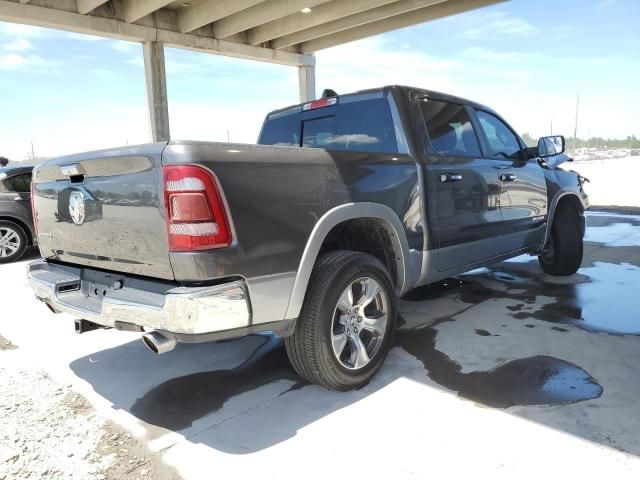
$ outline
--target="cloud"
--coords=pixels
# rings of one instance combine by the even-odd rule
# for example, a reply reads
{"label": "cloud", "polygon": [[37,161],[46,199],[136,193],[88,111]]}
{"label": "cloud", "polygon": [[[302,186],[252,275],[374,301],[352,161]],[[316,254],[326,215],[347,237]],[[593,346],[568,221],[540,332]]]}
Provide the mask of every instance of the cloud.
{"label": "cloud", "polygon": [[33,50],[33,46],[29,40],[25,38],[20,37],[3,46],[3,49],[8,52],[22,52],[30,50]]}
{"label": "cloud", "polygon": [[[36,53],[35,49],[31,42],[26,37],[17,37],[2,46],[3,53],[0,56],[0,71],[17,71],[32,70],[53,65],[53,63],[46,60]],[[22,33],[26,30],[19,29]]]}
{"label": "cloud", "polygon": [[46,67],[51,64],[38,55],[23,55],[16,53],[8,53],[6,54],[0,55],[0,70],[8,71],[27,70],[29,69]]}
{"label": "cloud", "polygon": [[498,36],[526,36],[537,32],[539,29],[523,18],[511,15],[506,12],[497,12],[492,11],[471,17],[473,20],[469,28],[464,29],[463,35],[467,38],[474,40],[483,38],[490,35],[494,38]]}
{"label": "cloud", "polygon": [[463,50],[462,54],[465,56],[480,60],[493,61],[511,61],[516,60],[522,57],[522,55],[515,52],[497,51],[482,47],[471,47]]}
{"label": "cloud", "polygon": [[441,58],[416,51],[400,51],[393,49],[393,45],[381,37],[375,37],[317,52],[316,83],[317,89],[331,88],[341,93],[394,84],[415,85],[448,91],[454,90],[456,83],[454,72],[460,65],[457,61],[446,58]]}
{"label": "cloud", "polygon": [[139,43],[133,42],[124,41],[116,40],[112,40],[110,45],[113,50],[126,53],[129,53],[133,51],[137,48],[137,49],[141,50]]}

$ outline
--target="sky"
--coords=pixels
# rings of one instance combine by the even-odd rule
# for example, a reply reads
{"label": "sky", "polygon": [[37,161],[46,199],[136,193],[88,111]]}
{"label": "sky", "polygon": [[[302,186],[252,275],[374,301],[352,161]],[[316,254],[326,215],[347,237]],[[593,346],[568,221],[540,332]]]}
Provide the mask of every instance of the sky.
{"label": "sky", "polygon": [[[594,136],[624,138],[632,134],[640,137],[640,0],[516,0],[388,33],[317,52],[316,85],[318,95],[326,87],[341,93],[390,84],[401,84],[441,91],[468,98],[496,109],[517,131],[537,137],[551,133],[573,136],[576,95],[580,95],[578,137]],[[150,141],[141,44],[0,22],[0,155],[21,161],[33,147],[36,156],[51,156]],[[298,102],[297,68],[166,48],[166,60],[171,138],[255,143],[266,112]]]}

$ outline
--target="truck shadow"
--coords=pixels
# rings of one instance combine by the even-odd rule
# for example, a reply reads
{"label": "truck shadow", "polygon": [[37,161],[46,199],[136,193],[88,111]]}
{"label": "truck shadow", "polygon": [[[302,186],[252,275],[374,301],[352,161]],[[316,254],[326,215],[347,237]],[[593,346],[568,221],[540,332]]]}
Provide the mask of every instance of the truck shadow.
{"label": "truck shadow", "polygon": [[[535,261],[507,262],[411,292],[400,303],[402,325],[396,337],[396,345],[381,370],[369,384],[357,391],[346,393],[331,392],[301,380],[290,367],[281,339],[267,336],[256,336],[214,344],[180,345],[170,354],[158,357],[147,351],[139,340],[95,353],[72,362],[71,369],[117,408],[126,410],[143,422],[151,439],[170,432],[178,432],[191,442],[204,444],[221,451],[236,454],[257,452],[293,437],[301,428],[365,398],[399,379],[407,378],[493,408],[511,408],[510,412],[530,418],[523,406],[571,404],[584,401],[596,402],[608,387],[598,380],[599,376],[583,367],[579,353],[569,354],[566,345],[583,341],[601,331],[600,325],[587,322],[589,307],[584,293],[598,277],[597,268],[587,257],[584,267],[592,276],[578,274],[569,280],[550,283]],[[536,413],[535,420],[548,426],[638,455],[640,450],[635,443],[612,440],[619,426],[600,404],[602,413],[589,427],[589,433],[556,414],[543,415]],[[472,369],[459,363],[460,352],[447,346],[452,335],[460,339],[466,356],[478,361],[480,367]],[[621,316],[620,329],[639,328],[632,307]],[[639,341],[630,335],[616,336],[615,323],[610,335],[598,336],[598,341]],[[639,279],[617,286],[625,296],[637,291]],[[476,306],[480,323],[466,316],[467,311]],[[618,255],[604,250],[598,254],[605,259]],[[616,348],[605,342],[601,348]],[[613,266],[629,269],[629,264]],[[618,275],[616,270],[606,275]]]}

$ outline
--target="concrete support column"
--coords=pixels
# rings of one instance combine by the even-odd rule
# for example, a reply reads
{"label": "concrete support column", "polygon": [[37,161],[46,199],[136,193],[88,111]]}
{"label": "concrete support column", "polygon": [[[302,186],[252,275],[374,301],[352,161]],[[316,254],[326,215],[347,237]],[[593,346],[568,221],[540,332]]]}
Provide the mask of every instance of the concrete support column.
{"label": "concrete support column", "polygon": [[164,51],[163,44],[157,41],[143,42],[143,51],[147,94],[152,138],[153,142],[161,142],[170,140],[170,135],[168,105]]}
{"label": "concrete support column", "polygon": [[315,66],[311,65],[303,65],[296,67],[298,68],[299,88],[299,97],[301,103],[311,101],[316,99],[315,86]]}

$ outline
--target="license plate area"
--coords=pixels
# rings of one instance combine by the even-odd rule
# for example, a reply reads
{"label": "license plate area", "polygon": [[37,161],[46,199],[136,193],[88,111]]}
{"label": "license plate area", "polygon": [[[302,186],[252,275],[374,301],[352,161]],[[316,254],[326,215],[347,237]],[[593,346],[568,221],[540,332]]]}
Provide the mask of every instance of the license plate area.
{"label": "license plate area", "polygon": [[82,275],[82,293],[88,297],[101,299],[111,295],[115,292],[122,289],[125,285],[125,281],[124,277],[120,275],[96,271],[87,270],[83,270]]}

